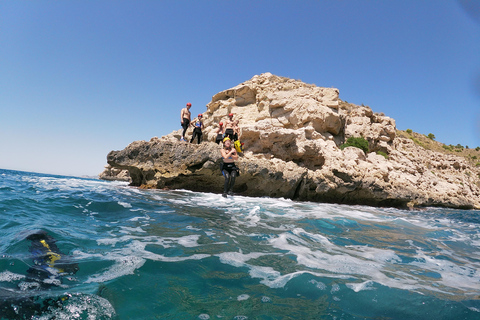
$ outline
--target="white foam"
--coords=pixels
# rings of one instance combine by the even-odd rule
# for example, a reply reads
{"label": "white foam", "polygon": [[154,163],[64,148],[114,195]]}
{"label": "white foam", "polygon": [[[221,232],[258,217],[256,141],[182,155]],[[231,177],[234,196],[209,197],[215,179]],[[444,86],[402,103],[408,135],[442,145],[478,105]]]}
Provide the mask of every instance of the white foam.
{"label": "white foam", "polygon": [[247,294],[242,294],[238,296],[237,299],[238,301],[242,301],[247,300],[251,297]]}
{"label": "white foam", "polygon": [[253,252],[248,254],[244,254],[240,252],[226,252],[215,255],[219,257],[221,262],[227,264],[237,267],[240,267],[245,266],[246,261],[250,261],[249,260],[258,258],[262,256],[267,255],[266,254],[258,252]]}
{"label": "white foam", "polygon": [[100,319],[111,319],[115,317],[116,313],[112,305],[105,299],[96,295],[77,294],[73,295],[69,295],[67,299],[64,301],[62,306],[57,308],[53,307],[49,307],[49,311],[43,314],[39,318],[39,320],[60,320],[83,319],[91,320]]}
{"label": "white foam", "polygon": [[134,271],[139,268],[144,264],[146,260],[142,258],[133,256],[126,256],[116,259],[116,263],[111,267],[104,272],[100,274],[96,274],[89,276],[85,283],[100,283],[112,280],[120,277],[125,275],[134,274]]}
{"label": "white foam", "polygon": [[25,278],[25,276],[20,274],[13,273],[7,270],[0,273],[0,282],[11,282],[20,280]]}
{"label": "white foam", "polygon": [[132,208],[132,205],[131,204],[126,202],[118,201],[117,203],[123,207],[126,208]]}
{"label": "white foam", "polygon": [[369,280],[368,280],[361,283],[347,283],[346,286],[351,289],[355,292],[359,292],[365,290],[373,290],[374,288],[372,287],[374,283],[373,281]]}
{"label": "white foam", "polygon": [[[179,238],[175,238],[175,242],[176,240],[178,244],[183,246],[186,247],[195,247],[199,246],[198,242],[197,242],[200,237],[200,235],[187,235],[189,236],[184,236]],[[173,238],[168,238],[171,239]]]}

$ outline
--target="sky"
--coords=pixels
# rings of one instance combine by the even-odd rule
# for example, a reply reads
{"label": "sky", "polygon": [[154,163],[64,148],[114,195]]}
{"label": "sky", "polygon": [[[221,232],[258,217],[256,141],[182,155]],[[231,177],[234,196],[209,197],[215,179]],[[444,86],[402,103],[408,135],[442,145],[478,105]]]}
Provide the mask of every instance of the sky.
{"label": "sky", "polygon": [[338,88],[342,100],[360,105],[364,104],[395,119],[398,129],[435,135],[438,142],[480,147],[480,2],[476,0],[360,0],[300,1],[268,0],[124,1],[81,0],[61,1],[0,1],[0,168],[76,176],[94,176],[102,171],[109,151],[122,149],[135,140],[147,140],[180,129],[180,110],[191,101],[193,114],[204,112],[213,95],[265,72],[300,80],[320,86]]}

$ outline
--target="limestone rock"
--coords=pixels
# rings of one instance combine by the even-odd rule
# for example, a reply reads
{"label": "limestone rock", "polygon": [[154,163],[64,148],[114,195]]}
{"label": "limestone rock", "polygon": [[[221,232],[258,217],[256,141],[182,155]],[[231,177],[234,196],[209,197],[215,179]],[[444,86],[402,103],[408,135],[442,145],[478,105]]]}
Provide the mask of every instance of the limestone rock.
{"label": "limestone rock", "polygon": [[99,179],[110,181],[123,181],[131,183],[132,181],[129,174],[128,170],[124,170],[116,168],[113,167],[109,165],[105,165],[105,168],[103,172],[99,174]]}
{"label": "limestone rock", "polygon": [[[214,95],[204,114],[204,142],[199,145],[179,142],[181,129],[161,138],[154,137],[149,141],[136,141],[120,151],[113,151],[108,154],[107,161],[111,168],[128,171],[133,185],[151,188],[183,188],[196,191],[222,192],[223,178],[219,169],[220,161],[220,147],[214,143],[216,129],[220,121],[226,121],[228,113],[233,113],[241,129],[241,139],[247,148],[237,163],[241,174],[236,183],[234,191],[242,195],[280,197],[302,200],[382,206],[440,206],[458,208],[480,208],[480,169],[472,166],[463,158],[426,150],[407,139],[396,136],[395,120],[374,112],[369,107],[350,104],[340,101],[338,88],[322,88],[302,82],[265,73],[257,76],[237,86]],[[355,147],[339,148],[347,138],[362,136],[369,141],[369,154]],[[388,154],[388,159],[375,153],[381,151]]]}

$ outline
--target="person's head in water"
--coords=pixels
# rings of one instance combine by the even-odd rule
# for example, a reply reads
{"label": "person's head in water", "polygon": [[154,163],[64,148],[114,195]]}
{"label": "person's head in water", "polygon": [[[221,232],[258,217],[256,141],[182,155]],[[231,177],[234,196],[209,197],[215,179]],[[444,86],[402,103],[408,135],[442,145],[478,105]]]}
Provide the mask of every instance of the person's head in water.
{"label": "person's head in water", "polygon": [[231,147],[231,142],[230,138],[226,137],[223,141],[224,148],[226,149],[230,149]]}

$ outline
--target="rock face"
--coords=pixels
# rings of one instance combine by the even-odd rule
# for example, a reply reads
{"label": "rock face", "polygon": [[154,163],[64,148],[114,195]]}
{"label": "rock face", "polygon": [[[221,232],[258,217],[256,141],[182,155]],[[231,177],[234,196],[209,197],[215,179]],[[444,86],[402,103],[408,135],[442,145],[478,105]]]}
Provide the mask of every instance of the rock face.
{"label": "rock face", "polygon": [[[382,206],[440,206],[458,208],[480,208],[480,169],[472,166],[463,158],[431,151],[422,148],[409,139],[397,137],[394,119],[375,113],[368,107],[349,104],[339,100],[339,90],[332,88],[322,88],[302,82],[265,73],[237,86],[214,95],[204,114],[204,142],[199,145],[179,142],[181,129],[161,138],[153,138],[149,141],[136,141],[120,151],[111,151],[106,160],[113,169],[128,170],[133,185],[151,188],[183,188],[196,191],[221,192],[223,187],[223,177],[220,172],[220,147],[213,142],[218,122],[226,120],[228,114],[233,112],[241,130],[241,139],[247,147],[237,163],[241,174],[235,185],[234,191],[241,195],[280,197],[302,200]],[[369,154],[355,147],[339,148],[348,137],[364,137],[369,143]],[[377,154],[378,150],[387,154],[388,158]]]}
{"label": "rock face", "polygon": [[128,170],[123,170],[115,168],[109,165],[106,165],[104,170],[99,176],[100,179],[110,181],[122,181],[131,183],[132,181],[129,174]]}

